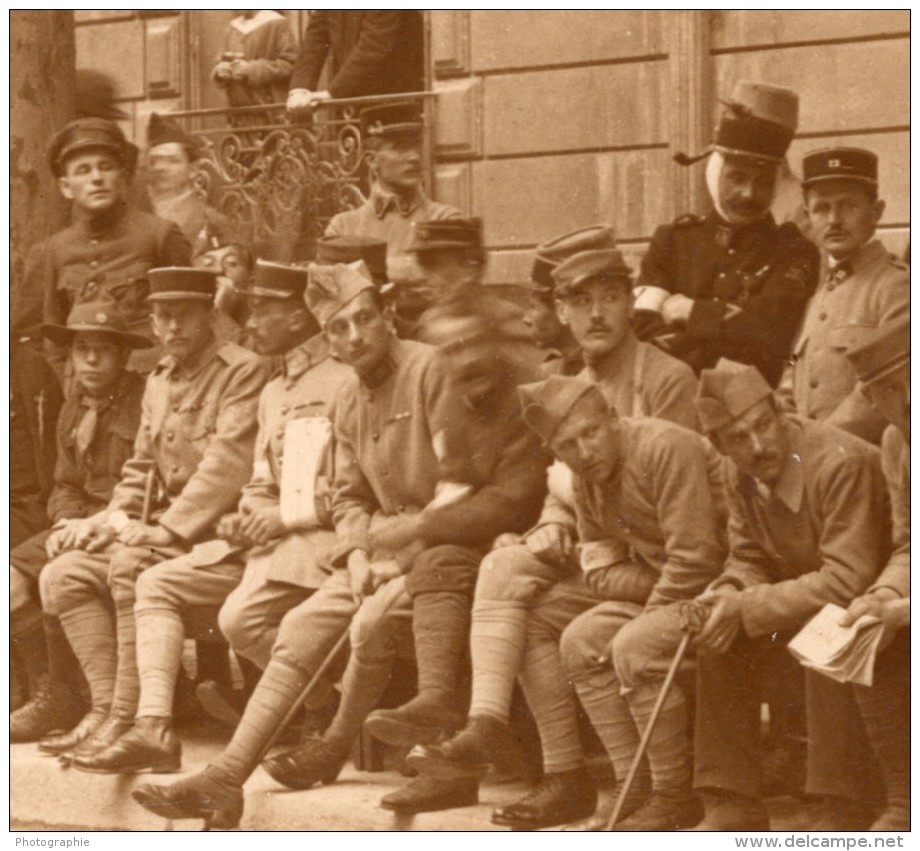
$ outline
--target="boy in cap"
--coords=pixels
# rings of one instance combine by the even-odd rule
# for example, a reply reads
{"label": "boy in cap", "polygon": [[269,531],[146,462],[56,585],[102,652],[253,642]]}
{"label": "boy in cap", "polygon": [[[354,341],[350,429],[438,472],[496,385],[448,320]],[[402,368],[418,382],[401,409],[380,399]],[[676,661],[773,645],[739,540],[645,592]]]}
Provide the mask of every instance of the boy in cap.
{"label": "boy in cap", "polygon": [[722,111],[711,148],[694,160],[680,154],[677,161],[688,164],[708,156],[706,181],[714,210],[702,218],[688,215],[657,229],[641,264],[636,296],[636,326],[639,339],[653,341],[700,372],[724,357],[756,366],[773,387],[778,383],[806,304],[817,281],[819,260],[816,248],[791,222],[778,226],[770,213],[780,168],[797,126],[798,96],[788,89],[740,80]]}
{"label": "boy in cap", "polygon": [[176,223],[192,246],[192,256],[197,257],[201,252],[230,240],[231,224],[213,208],[208,205],[204,192],[193,183],[194,162],[200,156],[199,143],[175,121],[153,112],[147,124],[147,147],[144,177],[146,178],[148,193],[157,217]]}
{"label": "boy in cap", "polygon": [[[699,648],[695,742],[695,786],[704,793],[706,816],[696,830],[767,830],[768,820],[762,799],[759,765],[760,679],[770,657],[828,602],[846,606],[870,586],[890,554],[890,510],[877,448],[833,426],[779,413],[770,387],[754,367],[725,361],[702,373],[697,405],[703,427],[728,461],[725,471],[731,549],[722,574],[697,600],[710,609],[697,641]],[[852,829],[865,808],[851,798],[866,778],[850,776],[858,761],[858,738],[849,739],[846,688],[806,670],[809,746],[808,793],[826,796],[818,816],[822,829]],[[835,740],[848,750],[846,766],[830,758],[823,741],[836,753]]]}
{"label": "boy in cap", "polygon": [[53,526],[12,549],[10,554],[11,638],[30,674],[30,702],[10,715],[12,742],[34,742],[52,730],[71,727],[82,717],[82,708],[73,668],[75,661],[57,619],[43,616],[38,598],[38,577],[50,558],[68,549],[85,520],[107,504],[125,462],[129,459],[140,418],[140,405],[144,382],[140,376],[124,368],[131,350],[152,346],[146,336],[131,334],[112,303],[83,303],[72,310],[66,326],[43,325],[43,334],[69,351],[74,387],[55,420],[58,450],[53,485],[46,509]]}
{"label": "boy in cap", "polygon": [[[69,123],[52,139],[48,160],[62,195],[72,202],[72,224],[33,247],[27,258],[20,292],[15,296],[14,328],[37,322],[41,316],[45,323],[63,325],[73,306],[86,301],[115,300],[131,331],[152,336],[149,324],[150,307],[145,298],[148,292],[147,272],[154,267],[187,265],[191,260],[191,244],[176,225],[126,204],[127,189],[137,161],[137,148],[126,140],[118,124],[99,118],[83,118]],[[146,356],[133,355],[129,367],[148,373],[160,353],[152,348]],[[58,363],[64,360],[60,349],[53,353]]]}
{"label": "boy in cap", "polygon": [[803,186],[806,209],[817,241],[823,251],[822,279],[807,311],[783,383],[783,402],[803,417],[827,421],[877,444],[885,427],[885,418],[872,407],[856,384],[855,372],[843,353],[860,328],[873,327],[910,313],[909,267],[888,253],[874,234],[886,206],[878,196],[878,158],[872,151],[854,148],[829,148],[808,153],[803,162]]}
{"label": "boy in cap", "polygon": [[910,736],[910,692],[906,686],[910,677],[910,317],[904,316],[873,329],[865,330],[847,350],[847,356],[872,405],[889,423],[882,437],[882,466],[891,499],[894,552],[882,572],[865,594],[853,600],[841,625],[848,626],[864,615],[879,617],[884,623],[883,645],[875,666],[873,687],[852,686],[868,734],[883,774],[886,790],[885,809],[872,825],[871,830],[910,830],[910,752],[906,745]]}
{"label": "boy in cap", "polygon": [[[143,397],[141,421],[133,452],[107,505],[87,520],[64,553],[56,557],[41,574],[41,592],[44,611],[58,616],[91,689],[92,710],[71,732],[41,741],[40,750],[85,757],[105,749],[131,728],[137,706],[138,686],[135,647],[135,583],[139,574],[155,564],[188,552],[198,542],[211,539],[218,519],[233,508],[251,471],[258,394],[266,380],[266,365],[253,354],[233,344],[218,344],[213,335],[215,275],[192,268],[163,268],[149,272],[154,330],[166,353],[148,379]],[[174,770],[180,761],[177,746],[158,762],[159,768]],[[194,581],[203,582],[204,571]]]}
{"label": "boy in cap", "polygon": [[[422,190],[422,123],[418,105],[411,102],[401,102],[367,108],[361,111],[361,129],[373,182],[368,199],[358,208],[337,214],[330,222],[326,231],[326,236],[360,236],[383,240],[387,243],[389,261],[405,260],[413,236],[413,224],[420,222],[459,218],[460,212],[453,207],[430,200]],[[398,269],[398,261],[391,269],[390,280],[399,280]]]}
{"label": "boy in cap", "polygon": [[[459,412],[435,349],[419,343],[397,340],[364,264],[311,266],[306,299],[337,357],[354,369],[335,402],[335,484],[332,508],[337,540],[331,556],[332,574],[312,597],[289,611],[281,622],[270,660],[229,745],[205,771],[167,787],[143,786],[134,795],[146,807],[168,817],[210,817],[215,826],[236,826],[243,812],[242,788],[275,729],[342,635],[350,629],[351,655],[342,682],[342,702],[327,732],[289,753],[265,761],[265,767],[277,780],[298,789],[335,781],[347,758],[352,740],[389,681],[392,660],[414,617],[422,618],[420,596],[429,593],[427,654],[419,653],[420,687],[428,679],[451,692],[431,706],[442,724],[454,716],[453,702],[465,641],[462,596],[423,587],[411,598],[406,574],[464,584],[470,592],[479,557],[470,547],[486,546],[480,537],[490,534],[491,520],[473,528],[462,522],[463,512],[476,506],[476,493],[463,501],[435,500],[444,469],[456,470],[445,430],[456,423]],[[476,789],[440,789],[444,806],[474,802]],[[505,504],[500,512],[492,503],[493,515],[503,524],[516,507]]]}
{"label": "boy in cap", "polygon": [[[329,512],[331,468],[328,411],[333,395],[347,373],[347,368],[330,357],[328,349],[304,303],[307,269],[259,261],[253,282],[243,289],[251,307],[248,328],[261,355],[281,359],[280,373],[267,384],[259,398],[259,425],[251,480],[244,487],[237,511],[221,518],[216,530],[220,538],[199,546],[190,553],[148,568],[136,581],[137,658],[139,678],[139,699],[134,729],[104,751],[75,761],[76,766],[104,773],[136,772],[163,760],[176,740],[170,727],[174,687],[180,668],[184,633],[183,618],[192,607],[217,607],[226,601],[219,624],[237,651],[263,668],[267,663],[274,634],[283,613],[309,596],[325,580],[324,559],[334,540]],[[305,485],[302,478],[307,470],[314,470],[314,480]]]}

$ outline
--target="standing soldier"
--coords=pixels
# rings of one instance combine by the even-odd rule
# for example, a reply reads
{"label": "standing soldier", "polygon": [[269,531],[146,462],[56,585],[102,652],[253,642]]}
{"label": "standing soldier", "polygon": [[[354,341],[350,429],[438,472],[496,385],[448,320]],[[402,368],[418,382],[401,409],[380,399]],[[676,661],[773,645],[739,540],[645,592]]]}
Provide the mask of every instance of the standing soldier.
{"label": "standing soldier", "polygon": [[[701,421],[719,452],[728,459],[725,469],[730,551],[721,576],[697,599],[710,609],[699,638],[695,740],[695,786],[704,793],[705,819],[695,830],[763,830],[770,827],[761,792],[759,735],[763,670],[771,655],[783,651],[790,638],[828,602],[844,606],[866,591],[886,561],[891,548],[889,504],[877,448],[835,427],[778,412],[770,386],[753,367],[725,362],[701,375],[698,407]],[[846,738],[859,730],[858,719],[851,727],[846,688],[820,675],[805,670],[809,747],[807,792],[821,796],[820,829],[858,829],[865,808],[854,797],[866,778],[857,774],[859,740]],[[833,758],[842,746],[848,751],[845,764]]]}
{"label": "standing soldier", "polygon": [[[73,224],[35,246],[28,255],[20,292],[14,297],[14,329],[43,319],[46,323],[64,325],[72,307],[85,301],[115,300],[131,331],[152,337],[149,324],[148,271],[155,267],[189,265],[192,247],[176,225],[126,204],[127,188],[135,169],[138,152],[115,123],[99,118],[82,118],[67,124],[53,139],[48,157],[62,195],[72,202]],[[136,351],[128,366],[149,373],[161,351],[153,348],[140,358]],[[63,361],[63,355],[57,351],[57,362]]]}
{"label": "standing soldier", "polygon": [[843,353],[854,337],[862,330],[910,313],[909,267],[888,253],[874,234],[886,204],[878,198],[877,156],[870,151],[853,148],[833,148],[810,152],[803,161],[805,204],[816,238],[823,250],[823,278],[809,306],[793,354],[793,362],[783,380],[783,400],[801,416],[826,421],[878,444],[886,423],[881,414],[873,409],[857,384],[855,372]]}
{"label": "standing soldier", "polygon": [[[701,218],[689,214],[657,229],[642,262],[636,293],[636,322],[639,339],[653,341],[694,368],[697,373],[724,357],[756,366],[773,387],[778,383],[803,312],[816,283],[819,261],[817,250],[791,222],[777,226],[770,212],[780,168],[797,126],[798,96],[787,89],[742,80],[736,87],[719,120],[707,165],[706,182],[715,210]],[[694,161],[681,155],[680,162],[687,163]]]}
{"label": "standing soldier", "polygon": [[79,690],[74,673],[75,660],[56,618],[46,617],[43,625],[37,585],[40,572],[51,557],[69,549],[87,517],[106,507],[124,464],[130,457],[139,422],[144,379],[124,367],[132,349],[151,347],[147,337],[126,332],[125,323],[110,303],[86,303],[74,307],[66,326],[44,325],[43,334],[68,350],[74,382],[72,395],[65,401],[59,417],[55,417],[58,448],[53,487],[48,503],[48,516],[54,526],[14,548],[10,554],[11,634],[20,659],[30,671],[30,702],[10,716],[12,742],[34,742],[52,730],[72,727],[82,716]]}
{"label": "standing soldier", "polygon": [[[46,612],[58,616],[90,687],[93,708],[71,732],[41,741],[40,750],[86,756],[104,749],[132,727],[139,689],[135,653],[135,583],[139,573],[160,562],[187,553],[195,543],[213,538],[217,520],[235,506],[241,489],[250,476],[256,425],[256,403],[268,369],[257,356],[233,344],[218,344],[213,335],[215,276],[206,270],[171,268],[150,271],[153,325],[166,353],[148,380],[143,399],[141,423],[133,452],[107,506],[87,520],[71,549],[54,559],[41,574],[41,596]],[[163,767],[178,767],[176,753]]]}

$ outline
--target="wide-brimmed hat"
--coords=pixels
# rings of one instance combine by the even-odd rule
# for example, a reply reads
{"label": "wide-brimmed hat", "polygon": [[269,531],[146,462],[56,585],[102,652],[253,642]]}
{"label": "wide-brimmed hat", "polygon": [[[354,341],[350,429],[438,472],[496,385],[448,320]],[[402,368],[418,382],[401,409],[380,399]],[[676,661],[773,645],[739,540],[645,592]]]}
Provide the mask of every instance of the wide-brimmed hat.
{"label": "wide-brimmed hat", "polygon": [[69,345],[76,334],[92,332],[108,335],[123,345],[135,349],[151,348],[154,344],[149,338],[129,331],[127,323],[114,303],[104,302],[83,302],[73,307],[68,317],[66,325],[48,323],[40,326],[41,333],[53,342],[62,346]]}

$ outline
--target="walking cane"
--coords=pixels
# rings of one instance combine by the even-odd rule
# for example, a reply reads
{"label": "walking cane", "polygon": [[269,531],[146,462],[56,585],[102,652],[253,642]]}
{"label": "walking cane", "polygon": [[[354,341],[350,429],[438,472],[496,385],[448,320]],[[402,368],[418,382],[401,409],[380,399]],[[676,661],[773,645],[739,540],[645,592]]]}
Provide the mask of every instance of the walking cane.
{"label": "walking cane", "polygon": [[154,491],[156,484],[156,476],[157,472],[155,463],[152,460],[146,475],[144,495],[140,520],[144,525],[149,525],[152,512],[154,496]]}
{"label": "walking cane", "polygon": [[605,828],[606,831],[612,831],[617,823],[627,796],[637,773],[665,701],[693,636],[701,629],[705,619],[706,608],[693,603],[686,603],[680,606],[682,637],[670,666],[646,727],[641,738],[635,755],[617,799],[616,804]]}

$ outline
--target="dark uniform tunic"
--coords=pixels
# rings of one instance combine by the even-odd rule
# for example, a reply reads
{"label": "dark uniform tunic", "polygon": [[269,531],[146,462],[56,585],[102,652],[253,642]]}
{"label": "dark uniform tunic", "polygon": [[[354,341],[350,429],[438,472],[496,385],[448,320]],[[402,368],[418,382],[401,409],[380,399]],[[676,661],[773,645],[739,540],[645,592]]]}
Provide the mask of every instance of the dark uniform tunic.
{"label": "dark uniform tunic", "polygon": [[[697,371],[713,367],[722,357],[756,366],[774,387],[778,383],[807,302],[815,288],[819,266],[819,251],[791,222],[778,226],[771,216],[745,227],[731,227],[713,213],[706,217],[685,216],[657,229],[644,257],[636,287],[636,331],[641,340],[653,341]],[[672,294],[682,294],[695,301],[686,327],[666,326],[661,318],[661,304]]]}

